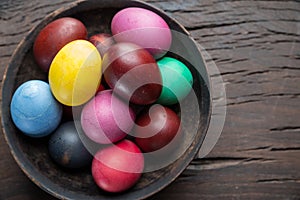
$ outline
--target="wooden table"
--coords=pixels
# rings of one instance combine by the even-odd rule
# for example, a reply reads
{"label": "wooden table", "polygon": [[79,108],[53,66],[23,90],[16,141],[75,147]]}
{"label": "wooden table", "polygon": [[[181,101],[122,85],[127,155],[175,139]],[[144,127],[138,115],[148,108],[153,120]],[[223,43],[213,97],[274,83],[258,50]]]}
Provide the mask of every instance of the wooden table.
{"label": "wooden table", "polygon": [[[219,69],[225,84],[227,99],[227,114],[225,124],[220,138],[213,150],[205,158],[195,159],[184,173],[167,188],[150,198],[151,199],[292,199],[300,199],[300,1],[262,1],[190,0],[184,1],[148,0],[148,2],[162,9],[183,24],[196,40],[200,44],[205,48]],[[0,2],[0,73],[2,82],[2,75],[16,46],[33,26],[41,21],[45,15],[67,4],[73,0],[57,1],[38,0],[14,1],[5,0]],[[16,199],[54,199],[34,185],[21,171],[11,156],[2,134],[0,134],[0,199],[18,200]]]}

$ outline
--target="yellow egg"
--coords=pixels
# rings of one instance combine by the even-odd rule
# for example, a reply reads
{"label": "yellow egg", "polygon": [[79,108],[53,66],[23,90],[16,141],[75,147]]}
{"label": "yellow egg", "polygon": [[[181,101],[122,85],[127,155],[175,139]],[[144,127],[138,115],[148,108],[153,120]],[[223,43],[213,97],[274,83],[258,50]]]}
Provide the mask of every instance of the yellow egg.
{"label": "yellow egg", "polygon": [[56,55],[51,64],[49,72],[49,83],[53,94],[58,101],[65,105],[70,106],[77,106],[83,104],[93,97],[97,89],[100,82],[101,76],[101,64],[102,62],[101,57],[95,46],[91,43],[85,40],[75,40],[65,45]]}

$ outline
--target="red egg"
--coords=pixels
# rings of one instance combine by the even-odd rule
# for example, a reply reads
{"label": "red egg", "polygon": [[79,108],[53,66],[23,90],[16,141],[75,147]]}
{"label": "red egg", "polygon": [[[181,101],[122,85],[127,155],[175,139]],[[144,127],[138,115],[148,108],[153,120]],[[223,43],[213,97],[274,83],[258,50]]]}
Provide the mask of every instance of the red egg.
{"label": "red egg", "polygon": [[117,43],[110,48],[105,54],[103,58],[103,69],[104,77],[107,83],[118,95],[127,100],[129,100],[133,103],[143,105],[154,103],[158,98],[160,96],[162,88],[162,80],[160,72],[155,60],[151,54],[146,50],[134,44],[130,43]]}
{"label": "red egg", "polygon": [[115,42],[113,38],[110,34],[104,33],[100,33],[95,35],[94,35],[89,38],[89,41],[96,46],[101,56],[103,57],[103,56],[108,49],[114,44],[115,44]]}
{"label": "red egg", "polygon": [[144,112],[136,119],[136,124],[139,126],[135,126],[133,130],[135,138],[135,141],[140,148],[145,152],[150,152],[158,150],[162,148],[171,142],[175,138],[176,134],[180,134],[180,119],[174,111],[169,108],[161,106],[152,106],[150,110],[148,109]]}
{"label": "red egg", "polygon": [[144,159],[143,155],[138,147],[132,142],[128,140],[124,140],[114,145],[110,146],[106,148],[99,150],[94,157],[92,164],[92,175],[97,185],[104,190],[110,192],[121,192],[126,190],[132,187],[139,179],[144,168]]}
{"label": "red egg", "polygon": [[64,17],[56,20],[52,22],[42,29],[38,35],[34,43],[33,49],[34,57],[37,63],[43,71],[48,72],[53,59],[60,49],[68,43],[75,40],[80,39],[87,39],[87,30],[83,23],[76,19],[68,17]]}

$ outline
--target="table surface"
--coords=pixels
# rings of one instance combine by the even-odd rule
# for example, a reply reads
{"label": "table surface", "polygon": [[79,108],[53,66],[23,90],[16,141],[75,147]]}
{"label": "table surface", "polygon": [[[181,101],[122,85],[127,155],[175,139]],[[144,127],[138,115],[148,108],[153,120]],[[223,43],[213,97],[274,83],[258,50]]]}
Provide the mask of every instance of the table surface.
{"label": "table surface", "polygon": [[[268,199],[300,199],[300,25],[300,1],[269,1],[203,0],[176,0],[172,1],[160,0],[147,0],[151,4],[160,8],[183,24],[199,44],[204,47],[220,71],[226,89],[227,113],[223,130],[221,136],[211,152],[205,158],[196,158],[190,165],[173,183],[149,199]],[[18,1],[5,0],[0,2],[0,79],[2,83],[2,75],[16,46],[32,27],[41,21],[45,15],[73,1],[71,0],[62,1],[34,0]],[[54,199],[31,182],[23,173],[15,162],[1,132],[0,137],[0,199],[7,199],[11,200]]]}

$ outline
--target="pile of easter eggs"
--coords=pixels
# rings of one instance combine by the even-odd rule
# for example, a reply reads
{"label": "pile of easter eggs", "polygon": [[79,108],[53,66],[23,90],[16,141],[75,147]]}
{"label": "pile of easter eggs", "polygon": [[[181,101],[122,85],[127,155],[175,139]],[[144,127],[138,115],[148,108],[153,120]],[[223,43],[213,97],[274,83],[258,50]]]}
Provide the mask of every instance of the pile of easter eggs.
{"label": "pile of easter eggs", "polygon": [[[191,90],[193,82],[192,74],[184,63],[173,57],[166,56],[172,44],[172,33],[167,23],[157,14],[149,10],[136,7],[130,7],[121,10],[114,15],[111,22],[111,33],[98,33],[88,37],[88,31],[84,24],[77,19],[69,17],[60,18],[50,23],[42,29],[36,38],[33,47],[33,52],[36,63],[48,76],[48,81],[36,80],[30,80],[20,85],[13,94],[10,109],[12,119],[17,128],[27,136],[36,138],[49,137],[48,148],[51,159],[60,166],[64,168],[78,169],[91,165],[91,172],[95,182],[101,189],[110,192],[122,192],[134,186],[142,175],[144,168],[144,153],[157,151],[166,146],[181,132],[180,117],[171,107],[185,98]],[[100,146],[93,156],[80,137],[80,132],[88,140]],[[80,116],[78,120],[69,116],[73,108],[80,108]],[[75,121],[80,123],[80,127],[75,126]]]}

